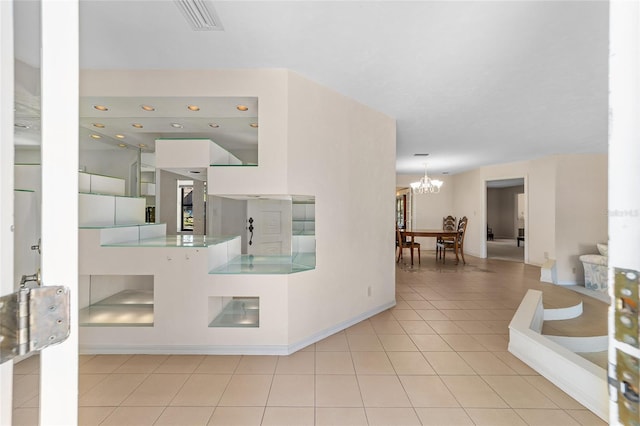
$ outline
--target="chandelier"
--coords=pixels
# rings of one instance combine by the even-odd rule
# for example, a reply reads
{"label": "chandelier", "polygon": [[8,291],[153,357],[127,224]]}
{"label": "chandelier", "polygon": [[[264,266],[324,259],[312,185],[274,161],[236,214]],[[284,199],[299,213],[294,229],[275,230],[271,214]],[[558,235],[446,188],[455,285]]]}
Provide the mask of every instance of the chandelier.
{"label": "chandelier", "polygon": [[443,181],[429,178],[427,174],[427,165],[425,162],[425,172],[424,177],[421,178],[419,182],[414,182],[410,184],[411,187],[414,193],[420,194],[433,193],[439,193],[440,189],[443,184]]}

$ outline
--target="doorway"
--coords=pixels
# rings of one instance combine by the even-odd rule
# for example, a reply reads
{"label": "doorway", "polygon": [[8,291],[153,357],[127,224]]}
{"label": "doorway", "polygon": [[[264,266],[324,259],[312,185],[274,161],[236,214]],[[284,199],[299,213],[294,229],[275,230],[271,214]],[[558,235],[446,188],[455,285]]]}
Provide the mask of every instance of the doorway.
{"label": "doorway", "polygon": [[524,178],[513,178],[509,179],[490,180],[486,181],[486,258],[524,263],[525,259],[526,231],[525,221],[526,217],[526,199]]}

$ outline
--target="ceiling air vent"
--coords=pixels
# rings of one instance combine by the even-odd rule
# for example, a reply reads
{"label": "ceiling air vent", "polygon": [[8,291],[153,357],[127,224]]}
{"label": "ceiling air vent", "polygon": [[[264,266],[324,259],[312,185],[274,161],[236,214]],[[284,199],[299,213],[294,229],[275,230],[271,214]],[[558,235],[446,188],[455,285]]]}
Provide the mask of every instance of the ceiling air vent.
{"label": "ceiling air vent", "polygon": [[211,3],[203,0],[174,0],[175,3],[179,8],[193,29],[197,31],[202,31],[223,30],[221,23]]}

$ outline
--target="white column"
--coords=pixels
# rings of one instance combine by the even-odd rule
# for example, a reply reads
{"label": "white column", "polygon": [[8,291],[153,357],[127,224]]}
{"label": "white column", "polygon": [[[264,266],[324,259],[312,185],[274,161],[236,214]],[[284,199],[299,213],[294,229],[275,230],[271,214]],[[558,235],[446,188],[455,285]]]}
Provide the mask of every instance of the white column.
{"label": "white column", "polygon": [[[13,138],[14,128],[13,123],[14,83],[13,18],[13,5],[11,1],[0,1],[0,203],[1,207],[0,212],[0,296],[14,292],[13,273],[13,177],[14,147]],[[10,361],[0,365],[0,425],[10,425],[12,420],[12,387],[13,363]]]}
{"label": "white column", "polygon": [[42,54],[41,59],[42,79],[41,83],[42,141],[42,275],[43,285],[64,285],[70,288],[71,300],[71,336],[63,343],[43,350],[41,357],[40,425],[73,425],[78,423],[77,407],[78,395],[78,245],[78,168],[79,88],[79,27],[78,0],[42,0]]}
{"label": "white column", "polygon": [[[640,4],[636,1],[625,1],[617,0],[610,3],[610,58],[609,85],[610,89],[609,104],[610,111],[609,128],[609,240],[610,295],[612,293],[612,268],[620,268],[640,270],[640,190],[640,16]],[[614,322],[610,319],[609,326],[610,344],[609,361],[615,363],[615,351],[616,345],[636,357],[640,356],[640,351],[618,343],[614,339]],[[616,404],[611,403],[610,408],[610,424],[615,425],[619,424]]]}

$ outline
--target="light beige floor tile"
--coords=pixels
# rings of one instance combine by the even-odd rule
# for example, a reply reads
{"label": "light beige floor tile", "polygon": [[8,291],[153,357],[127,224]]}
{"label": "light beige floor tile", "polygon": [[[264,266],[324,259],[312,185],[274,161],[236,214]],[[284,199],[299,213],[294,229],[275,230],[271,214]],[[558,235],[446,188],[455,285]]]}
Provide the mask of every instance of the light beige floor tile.
{"label": "light beige floor tile", "polygon": [[114,371],[117,373],[144,373],[148,374],[151,373],[168,358],[168,355],[133,355],[122,364]]}
{"label": "light beige floor tile", "polygon": [[126,406],[134,406],[138,407],[149,406],[166,406],[178,392],[186,381],[189,376],[185,374],[151,374],[123,401],[121,405]]}
{"label": "light beige floor tile", "polygon": [[97,355],[79,355],[78,361],[78,365],[81,366],[96,356]]}
{"label": "light beige floor tile", "polygon": [[299,407],[304,406],[313,407],[315,398],[315,379],[313,375],[276,375],[273,379],[267,403],[268,406],[293,407]]}
{"label": "light beige floor tile", "polygon": [[553,402],[522,377],[518,376],[483,376],[484,380],[508,403],[511,408],[559,408]]}
{"label": "light beige floor tile", "polygon": [[39,424],[39,410],[36,408],[14,408],[12,414],[12,426],[33,426]]}
{"label": "light beige floor tile", "polygon": [[393,319],[394,320],[382,321],[370,321],[375,331],[379,336],[385,334],[400,334],[404,335],[406,333],[400,324],[397,320]]}
{"label": "light beige floor tile", "polygon": [[415,300],[413,301],[407,301],[407,302],[412,309],[417,310],[430,310],[437,309],[431,303],[425,300]]}
{"label": "light beige floor tile", "polygon": [[583,426],[604,426],[608,424],[606,422],[594,414],[590,411],[586,409],[581,409],[579,410],[565,410],[566,412]]}
{"label": "light beige floor tile", "polygon": [[200,355],[170,355],[167,359],[154,370],[154,373],[165,374],[163,373],[174,374],[182,374],[193,373],[206,356]]}
{"label": "light beige floor tile", "polygon": [[362,400],[358,382],[355,375],[316,375],[316,396],[315,405],[318,407],[362,407]]}
{"label": "light beige floor tile", "polygon": [[517,373],[509,367],[492,353],[490,352],[457,352],[479,375],[517,375]]}
{"label": "light beige floor tile", "polygon": [[442,337],[452,349],[459,352],[462,351],[488,351],[485,347],[476,340],[472,339],[469,335],[463,334],[440,334],[440,337]]}
{"label": "light beige floor tile", "polygon": [[579,422],[578,422],[563,410],[559,409],[516,409],[515,411],[523,418],[528,425],[533,426],[580,426]]}
{"label": "light beige floor tile", "polygon": [[466,332],[455,324],[453,321],[448,320],[438,320],[426,321],[429,326],[438,334],[461,334],[466,335]]}
{"label": "light beige floor tile", "polygon": [[235,374],[273,374],[277,363],[278,357],[274,356],[250,355],[243,355],[237,367]]}
{"label": "light beige floor tile", "polygon": [[403,300],[408,302],[419,301],[423,301],[424,299],[420,294],[410,289],[401,291],[398,289],[397,297],[401,298]]}
{"label": "light beige floor tile", "polygon": [[423,352],[423,355],[438,375],[473,375],[477,373],[455,352]]}
{"label": "light beige floor tile", "polygon": [[214,410],[214,407],[167,407],[155,423],[154,426],[197,426],[206,425],[210,418]]}
{"label": "light beige floor tile", "polygon": [[481,309],[466,309],[466,312],[471,320],[487,320],[489,321],[498,319],[498,317],[496,317],[492,311]]}
{"label": "light beige floor tile", "polygon": [[364,408],[340,407],[316,407],[316,426],[367,426],[368,424]]}
{"label": "light beige floor tile", "polygon": [[187,380],[179,391],[171,401],[170,405],[174,406],[209,407],[217,405],[231,378],[231,375],[213,374],[192,374]]}
{"label": "light beige floor tile", "polygon": [[287,356],[279,356],[277,360],[275,374],[314,374],[315,370],[315,352],[304,352],[300,351]]}
{"label": "light beige floor tile", "polygon": [[40,370],[40,355],[34,355],[20,361],[21,362],[14,363],[13,369],[14,371],[14,375],[33,374],[38,374]]}
{"label": "light beige floor tile", "polygon": [[220,406],[265,406],[273,377],[272,375],[234,375],[231,379],[223,395],[218,404]]}
{"label": "light beige floor tile", "polygon": [[395,310],[393,311],[393,315],[399,322],[404,320],[407,321],[422,321],[422,319],[414,310],[410,309],[404,309],[402,310]]}
{"label": "light beige floor tile", "polygon": [[[104,374],[79,374],[78,379],[78,390],[80,397],[87,392],[99,383],[108,377],[110,375]],[[14,398],[14,404],[15,402],[15,396]]]}
{"label": "light beige floor tile", "polygon": [[218,406],[215,410],[207,426],[260,426],[261,424],[264,412],[264,407],[222,407]]}
{"label": "light beige floor tile", "polygon": [[410,311],[412,309],[410,305],[405,301],[401,299],[397,299],[396,301],[396,305],[391,309],[392,311],[403,310],[409,309]]}
{"label": "light beige floor tile", "polygon": [[476,426],[527,426],[523,419],[512,409],[490,409],[468,408],[465,410]]}
{"label": "light beige floor tile", "polygon": [[385,351],[418,351],[416,346],[408,335],[384,334],[378,336],[382,344]]}
{"label": "light beige floor tile", "polygon": [[409,320],[400,320],[399,322],[407,334],[436,334],[436,331],[428,325],[425,321],[421,320],[417,321]]}
{"label": "light beige floor tile", "polygon": [[459,302],[447,300],[435,300],[431,302],[431,303],[435,308],[440,310],[453,309],[461,309],[461,308],[458,303]]}
{"label": "light beige floor tile", "polygon": [[441,311],[448,319],[453,320],[474,320],[474,319],[466,310],[458,309],[447,309],[445,310],[441,310]]}
{"label": "light beige floor tile", "polygon": [[370,426],[404,426],[421,425],[421,423],[413,408],[384,408],[368,407],[366,410],[367,418]]}
{"label": "light beige floor tile", "polygon": [[349,351],[349,347],[346,336],[346,332],[340,332],[326,338],[316,343],[316,351],[320,352],[323,351],[329,351],[333,352],[340,351]]}
{"label": "light beige floor tile", "polygon": [[395,371],[385,352],[353,352],[352,357],[356,374],[395,374]]}
{"label": "light beige floor tile", "polygon": [[350,352],[317,352],[315,355],[315,364],[316,362],[315,370],[316,374],[354,374],[355,372],[353,365],[353,361]]}
{"label": "light beige floor tile", "polygon": [[536,388],[556,404],[559,408],[566,409],[581,410],[585,408],[581,404],[545,378],[541,376],[524,376],[525,380]]}
{"label": "light beige floor tile", "polygon": [[128,360],[133,355],[96,355],[79,365],[79,374],[108,374],[113,372]]}
{"label": "light beige floor tile", "polygon": [[436,334],[437,335],[410,335],[411,338],[420,351],[454,351],[446,342],[443,338]]}
{"label": "light beige floor tile", "polygon": [[376,334],[369,320],[365,320],[346,329],[345,332],[348,336],[355,334]]}
{"label": "light beige floor tile", "polygon": [[262,423],[262,426],[313,426],[315,421],[315,415],[313,407],[266,407]]}
{"label": "light beige floor tile", "polygon": [[493,352],[492,353],[520,375],[525,376],[538,376],[539,374],[534,370],[519,359],[509,352],[503,351]]}
{"label": "light beige floor tile", "polygon": [[420,352],[386,352],[389,358],[397,375],[435,375],[436,373]]}
{"label": "light beige floor tile", "polygon": [[415,408],[417,414],[423,426],[473,426],[473,422],[462,408]]}
{"label": "light beige floor tile", "polygon": [[111,414],[116,407],[79,407],[78,412],[78,420],[79,426],[96,426],[98,425]]}
{"label": "light beige floor tile", "polygon": [[421,318],[426,321],[431,325],[429,321],[439,321],[450,320],[443,313],[438,310],[434,309],[424,309],[420,310],[415,310]]}
{"label": "light beige floor tile", "polygon": [[347,337],[350,349],[351,352],[364,351],[384,351],[383,347],[376,334],[347,334]]}
{"label": "light beige floor tile", "polygon": [[506,336],[494,334],[485,334],[481,335],[471,335],[472,338],[483,345],[487,349],[494,352],[503,351],[507,351],[508,347],[508,337]]}
{"label": "light beige floor tile", "polygon": [[13,407],[15,408],[24,407],[27,402],[39,395],[39,391],[40,375],[30,374],[28,375],[15,375],[13,381]]}
{"label": "light beige floor tile", "polygon": [[143,382],[147,375],[143,374],[111,374],[92,388],[79,398],[79,406],[119,406],[121,402],[125,399]]}
{"label": "light beige floor tile", "polygon": [[241,357],[240,355],[212,355],[210,356],[205,356],[202,361],[196,369],[194,373],[203,374],[233,374],[235,371],[240,361]]}
{"label": "light beige floor tile", "polygon": [[358,375],[358,381],[363,401],[365,407],[411,407],[411,404],[397,376],[375,375]]}
{"label": "light beige floor tile", "polygon": [[457,400],[444,384],[441,378],[434,376],[400,376],[401,382],[414,408],[415,407],[459,407]]}
{"label": "light beige floor tile", "polygon": [[507,408],[505,401],[484,382],[481,377],[475,376],[445,376],[441,378],[450,391],[461,405],[466,408]]}
{"label": "light beige floor tile", "polygon": [[153,425],[160,416],[165,407],[118,407],[100,424],[107,426],[140,426]]}
{"label": "light beige floor tile", "polygon": [[477,334],[494,334],[494,330],[493,330],[485,325],[480,321],[472,321],[458,320],[454,320],[454,324],[459,327],[467,333],[472,335]]}

